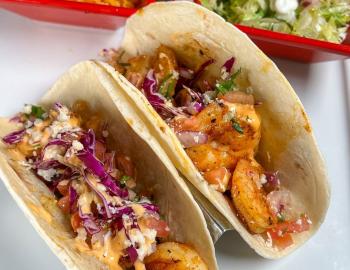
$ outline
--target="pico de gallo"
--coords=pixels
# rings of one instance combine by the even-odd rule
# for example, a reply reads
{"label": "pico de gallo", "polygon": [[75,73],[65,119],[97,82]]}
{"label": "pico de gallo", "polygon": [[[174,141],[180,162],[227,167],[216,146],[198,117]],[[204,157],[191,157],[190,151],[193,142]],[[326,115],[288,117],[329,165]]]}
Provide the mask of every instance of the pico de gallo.
{"label": "pico de gallo", "polygon": [[[21,126],[20,130],[12,132],[3,138],[8,147],[17,150],[24,158],[18,162],[35,173],[55,195],[58,207],[70,218],[72,232],[75,236],[77,247],[81,252],[86,252],[96,257],[108,266],[110,270],[129,269],[157,269],[157,246],[158,242],[167,238],[169,234],[169,228],[165,220],[161,217],[158,206],[154,204],[150,198],[135,191],[136,185],[138,180],[134,165],[129,157],[121,153],[119,149],[113,149],[111,135],[108,131],[108,124],[100,113],[94,110],[84,101],[76,101],[71,109],[59,103],[55,103],[53,107],[48,110],[36,105],[25,105],[24,110],[10,120],[16,122]],[[197,258],[197,263],[204,265],[202,269],[207,269],[204,263],[196,252],[185,245],[174,242],[166,242],[175,250],[186,248],[191,250],[192,256]],[[148,259],[149,265],[144,265],[144,259],[152,254],[152,258]]]}
{"label": "pico de gallo", "polygon": [[246,71],[240,68],[234,69],[235,58],[231,57],[222,66],[219,77],[215,78],[204,76],[206,69],[215,62],[215,59],[207,59],[194,68],[190,68],[178,60],[174,51],[169,47],[161,45],[153,55],[139,55],[130,59],[121,61],[124,52],[116,50],[104,50],[103,54],[106,61],[122,74],[145,95],[149,102],[174,132],[181,143],[188,156],[199,171],[210,187],[221,193],[231,201],[239,218],[251,233],[263,235],[267,243],[282,250],[293,243],[293,234],[299,233],[309,230],[312,221],[300,209],[290,191],[282,186],[277,172],[267,172],[255,158],[261,137],[261,118],[255,108],[262,104],[254,98],[253,90],[246,76]]}

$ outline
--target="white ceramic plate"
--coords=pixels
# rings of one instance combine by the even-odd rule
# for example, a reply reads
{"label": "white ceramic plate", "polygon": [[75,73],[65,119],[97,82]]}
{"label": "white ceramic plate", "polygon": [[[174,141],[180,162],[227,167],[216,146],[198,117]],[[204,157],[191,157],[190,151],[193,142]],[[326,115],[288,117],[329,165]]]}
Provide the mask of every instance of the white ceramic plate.
{"label": "white ceramic plate", "polygon": [[[350,269],[350,181],[349,104],[347,92],[349,88],[350,69],[342,62],[336,62],[308,65],[276,60],[277,64],[287,76],[302,100],[311,119],[318,142],[328,165],[330,182],[332,186],[332,200],[326,221],[316,235],[305,245],[287,258],[277,261],[271,261],[260,258],[245,244],[235,232],[225,234],[216,245],[219,265],[222,270],[236,269],[301,270],[307,269],[330,270]],[[4,11],[0,10],[0,116],[9,116],[20,110],[24,103],[34,103],[68,67],[79,61],[94,58],[103,47],[116,47],[119,43],[122,32],[117,32],[49,24],[32,21]],[[0,269],[17,270],[39,270],[43,269],[64,270],[63,266],[36,233],[12,199],[0,181]]]}

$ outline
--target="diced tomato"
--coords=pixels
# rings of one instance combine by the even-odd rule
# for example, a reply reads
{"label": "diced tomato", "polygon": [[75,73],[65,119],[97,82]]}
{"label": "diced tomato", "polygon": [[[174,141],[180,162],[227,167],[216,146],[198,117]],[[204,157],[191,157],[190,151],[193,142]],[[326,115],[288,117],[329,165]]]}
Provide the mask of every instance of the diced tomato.
{"label": "diced tomato", "polygon": [[78,212],[75,212],[71,217],[71,225],[74,231],[76,232],[78,228],[82,226],[82,219],[80,217]]}
{"label": "diced tomato", "polygon": [[97,158],[101,161],[103,160],[105,152],[106,152],[106,148],[105,145],[98,140],[96,140],[95,149],[95,154]]}
{"label": "diced tomato", "polygon": [[57,202],[59,208],[65,213],[69,213],[70,209],[69,198],[69,196],[65,196],[60,199],[59,198],[58,204]]}
{"label": "diced tomato", "polygon": [[279,249],[283,249],[293,244],[292,233],[298,233],[303,232],[309,230],[311,221],[310,221],[306,215],[303,215],[303,216],[296,220],[292,221],[288,221],[281,223],[277,224],[272,228],[268,230],[267,231],[267,232],[271,237],[274,246],[278,247]]}
{"label": "diced tomato", "polygon": [[170,231],[168,226],[166,222],[162,220],[157,219],[153,217],[147,217],[144,221],[145,226],[149,228],[149,229],[153,229],[157,231],[157,237],[166,238],[169,234]]}
{"label": "diced tomato", "polygon": [[134,175],[134,166],[129,157],[128,157],[124,155],[118,155],[117,158],[117,165],[118,169],[122,170],[127,176],[129,176],[133,177]]}
{"label": "diced tomato", "polygon": [[268,230],[268,232],[272,240],[273,245],[277,247],[277,248],[281,250],[287,248],[287,247],[292,245],[293,243],[292,235],[289,233],[283,233],[280,231]]}
{"label": "diced tomato", "polygon": [[298,233],[302,232],[307,231],[309,230],[311,221],[309,220],[307,216],[304,215],[298,219],[293,221],[288,221],[278,224],[274,227],[274,230],[278,231],[278,230],[289,233]]}
{"label": "diced tomato", "polygon": [[69,185],[71,183],[67,180],[62,180],[64,181],[59,182],[57,186],[57,190],[64,196],[68,195],[69,189]]}
{"label": "diced tomato", "polygon": [[209,184],[213,185],[217,191],[221,192],[225,192],[227,188],[229,181],[231,177],[231,173],[224,167],[220,167],[220,168],[208,172],[204,172],[203,175],[203,176]]}

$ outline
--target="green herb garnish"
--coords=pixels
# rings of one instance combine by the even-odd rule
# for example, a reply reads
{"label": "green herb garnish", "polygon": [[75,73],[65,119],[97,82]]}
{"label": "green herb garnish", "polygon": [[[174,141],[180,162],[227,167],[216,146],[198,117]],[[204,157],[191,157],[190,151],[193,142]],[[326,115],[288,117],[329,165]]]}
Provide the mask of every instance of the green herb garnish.
{"label": "green herb garnish", "polygon": [[172,80],[173,76],[173,73],[170,73],[165,77],[160,85],[159,89],[159,93],[163,95],[164,97],[169,98],[170,98],[172,94],[174,89],[175,89],[175,80]]}
{"label": "green herb garnish", "polygon": [[43,119],[43,115],[45,114],[45,110],[42,107],[34,105],[31,105],[31,114],[29,115],[35,116],[33,117]]}
{"label": "green herb garnish", "polygon": [[231,122],[232,122],[232,126],[238,133],[243,134],[244,132],[244,131],[240,125],[236,120],[232,119]]}
{"label": "green herb garnish", "polygon": [[241,72],[241,68],[240,68],[234,73],[233,73],[229,79],[223,81],[216,84],[216,90],[217,94],[224,94],[230,91],[231,91],[235,90],[236,86],[236,81],[235,83],[236,78],[240,75]]}
{"label": "green herb garnish", "polygon": [[125,186],[127,181],[130,180],[131,177],[126,175],[123,175],[120,180],[120,183],[123,188]]}

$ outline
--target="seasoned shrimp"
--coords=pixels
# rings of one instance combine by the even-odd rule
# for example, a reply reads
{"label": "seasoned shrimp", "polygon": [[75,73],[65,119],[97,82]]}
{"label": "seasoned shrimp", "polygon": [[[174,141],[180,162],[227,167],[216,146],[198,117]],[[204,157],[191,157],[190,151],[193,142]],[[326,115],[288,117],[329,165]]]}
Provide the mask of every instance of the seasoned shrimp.
{"label": "seasoned shrimp", "polygon": [[267,202],[265,193],[261,186],[260,178],[264,171],[260,164],[259,164],[253,159],[240,159],[232,176],[232,185],[231,192],[234,205],[239,215],[252,233],[263,233],[276,222],[275,217],[272,213]]}
{"label": "seasoned shrimp", "polygon": [[231,174],[228,169],[224,167],[221,167],[208,172],[203,173],[203,176],[208,183],[210,185],[216,190],[220,192],[224,192],[228,189],[229,181],[231,177]]}
{"label": "seasoned shrimp", "polygon": [[215,144],[204,144],[198,145],[193,147],[187,148],[186,151],[188,155],[199,171],[203,172],[207,172],[223,167],[230,169],[234,169],[237,163],[238,159],[235,153],[228,149],[219,148],[215,148]]}
{"label": "seasoned shrimp", "polygon": [[207,270],[208,268],[200,257],[195,250],[190,247],[186,245],[174,242],[166,242],[158,245],[155,252],[149,256],[145,258],[144,262],[147,270]]}
{"label": "seasoned shrimp", "polygon": [[221,144],[230,146],[230,149],[234,151],[255,151],[259,143],[261,136],[261,124],[260,119],[255,110],[253,105],[245,104],[236,104],[225,102],[224,104],[212,103],[210,104],[198,114],[190,118],[183,117],[175,118],[173,122],[170,123],[173,127],[175,131],[196,131],[206,133],[209,135],[211,141],[215,141]]}
{"label": "seasoned shrimp", "polygon": [[162,82],[168,75],[173,73],[177,68],[177,63],[175,54],[172,49],[166,46],[162,45],[157,49],[156,56],[153,66],[155,71],[155,75],[158,81],[158,82]]}
{"label": "seasoned shrimp", "polygon": [[157,49],[154,64],[153,62],[153,67],[155,72],[155,76],[158,82],[159,86],[159,93],[165,97],[169,98],[173,97],[175,93],[175,89],[178,78],[177,66],[178,67],[175,54],[169,47],[162,45]]}
{"label": "seasoned shrimp", "polygon": [[152,60],[150,56],[143,55],[139,55],[128,60],[128,62],[129,66],[127,67],[125,76],[133,85],[139,89],[141,89],[145,77],[148,71],[151,67],[151,60]]}
{"label": "seasoned shrimp", "polygon": [[195,116],[189,118],[180,116],[181,117],[174,118],[170,125],[173,126],[174,130],[178,132],[185,131],[196,131],[206,133],[213,129],[217,125],[222,122],[222,118],[224,111],[222,107],[217,103],[212,103],[208,105],[208,106]]}
{"label": "seasoned shrimp", "polygon": [[225,145],[229,145],[233,151],[251,150],[255,151],[259,144],[261,136],[261,122],[259,117],[257,114],[253,105],[225,103],[225,105],[229,107],[229,111],[234,112],[234,117],[231,121],[229,128],[223,124],[215,126],[212,131],[210,135],[214,137],[216,141],[220,143]]}

